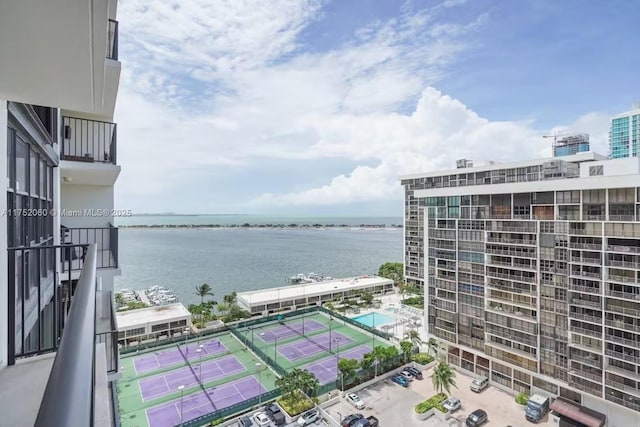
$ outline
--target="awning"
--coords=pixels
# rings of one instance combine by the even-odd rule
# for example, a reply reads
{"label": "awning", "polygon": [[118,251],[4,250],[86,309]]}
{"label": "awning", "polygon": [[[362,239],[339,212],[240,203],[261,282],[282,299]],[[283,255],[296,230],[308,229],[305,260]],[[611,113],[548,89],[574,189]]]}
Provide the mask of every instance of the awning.
{"label": "awning", "polygon": [[595,411],[589,409],[560,397],[551,403],[550,408],[555,412],[566,417],[583,424],[588,427],[603,427],[606,420],[606,416]]}

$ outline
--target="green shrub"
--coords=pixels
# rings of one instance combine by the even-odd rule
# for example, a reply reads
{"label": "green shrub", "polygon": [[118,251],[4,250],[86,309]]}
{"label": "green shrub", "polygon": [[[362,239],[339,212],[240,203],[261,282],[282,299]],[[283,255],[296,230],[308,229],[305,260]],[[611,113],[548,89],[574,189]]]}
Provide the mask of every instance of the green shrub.
{"label": "green shrub", "polygon": [[448,398],[444,393],[439,393],[424,401],[419,403],[415,407],[415,412],[419,414],[423,414],[429,410],[434,408],[440,411],[440,412],[447,413],[447,410],[442,406],[442,402]]}
{"label": "green shrub", "polygon": [[224,422],[224,418],[220,418],[216,420],[211,422],[210,425],[211,426],[216,426],[223,423]]}
{"label": "green shrub", "polygon": [[526,405],[528,402],[529,397],[526,393],[522,392],[517,395],[516,395],[515,399],[516,403],[520,404],[521,405]]}
{"label": "green shrub", "polygon": [[431,355],[427,353],[418,353],[412,356],[412,360],[416,362],[417,363],[424,365],[428,364],[434,361],[434,357]]}
{"label": "green shrub", "polygon": [[299,391],[296,391],[293,395],[288,397],[289,398],[282,397],[277,400],[277,403],[292,417],[302,413],[314,407],[314,402]]}

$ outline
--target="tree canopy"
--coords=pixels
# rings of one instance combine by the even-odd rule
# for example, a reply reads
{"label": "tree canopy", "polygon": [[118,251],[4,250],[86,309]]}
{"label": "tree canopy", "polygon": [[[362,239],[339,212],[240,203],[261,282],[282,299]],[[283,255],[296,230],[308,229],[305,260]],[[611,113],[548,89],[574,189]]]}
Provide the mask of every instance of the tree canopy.
{"label": "tree canopy", "polygon": [[403,263],[399,262],[388,262],[381,265],[378,271],[378,276],[393,280],[394,285],[398,286],[400,284],[404,281],[404,268]]}

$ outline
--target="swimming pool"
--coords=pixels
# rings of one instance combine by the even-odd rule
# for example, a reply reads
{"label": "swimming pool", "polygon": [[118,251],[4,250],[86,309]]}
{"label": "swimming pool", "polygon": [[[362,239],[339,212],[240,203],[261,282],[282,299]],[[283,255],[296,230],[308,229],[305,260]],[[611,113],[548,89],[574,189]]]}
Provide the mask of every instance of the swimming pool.
{"label": "swimming pool", "polygon": [[366,314],[357,316],[352,318],[354,320],[367,326],[372,327],[376,327],[385,324],[392,323],[394,322],[394,318],[379,313],[374,312]]}

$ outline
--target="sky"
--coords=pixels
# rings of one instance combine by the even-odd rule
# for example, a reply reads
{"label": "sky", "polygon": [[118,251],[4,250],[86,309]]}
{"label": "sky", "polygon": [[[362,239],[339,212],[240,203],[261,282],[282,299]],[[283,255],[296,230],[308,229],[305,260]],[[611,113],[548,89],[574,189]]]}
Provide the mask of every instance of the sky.
{"label": "sky", "polygon": [[413,0],[119,0],[118,11],[122,72],[115,116],[118,127],[118,159],[123,169],[115,188],[116,207],[139,213],[155,212],[321,216],[401,216],[403,205],[399,175],[454,168],[456,159],[507,161],[551,156],[551,142],[542,135],[576,132],[591,134],[592,150],[607,155],[607,136],[610,116],[630,110],[632,103],[640,100],[639,2],[627,0]]}

